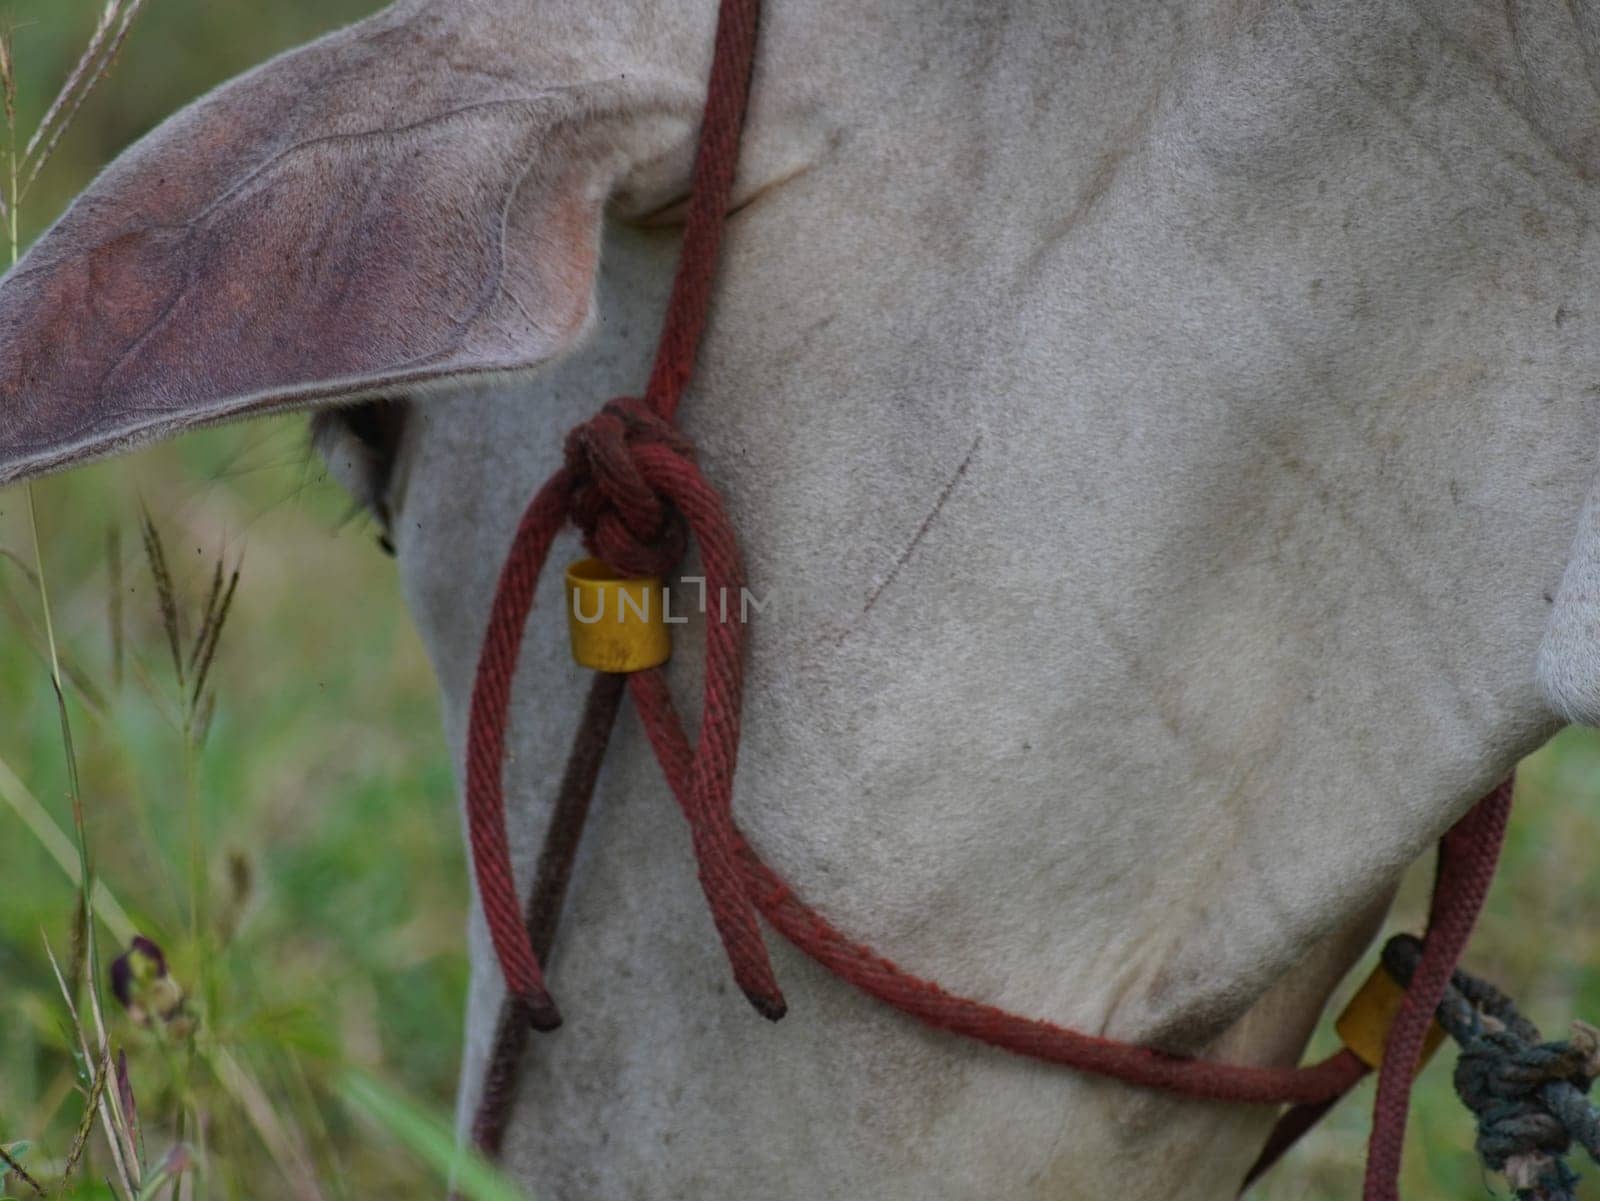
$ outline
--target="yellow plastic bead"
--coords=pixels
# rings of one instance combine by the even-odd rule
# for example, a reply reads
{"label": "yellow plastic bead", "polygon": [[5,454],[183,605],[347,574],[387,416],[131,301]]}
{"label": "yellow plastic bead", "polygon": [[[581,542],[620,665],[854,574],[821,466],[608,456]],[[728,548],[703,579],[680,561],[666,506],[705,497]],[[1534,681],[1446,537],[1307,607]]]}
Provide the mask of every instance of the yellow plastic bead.
{"label": "yellow plastic bead", "polygon": [[665,663],[671,652],[670,634],[666,622],[666,602],[661,580],[654,578],[618,578],[598,559],[587,558],[571,563],[566,572],[567,613],[571,648],[574,659],[582,666],[603,672],[621,673],[636,672]]}
{"label": "yellow plastic bead", "polygon": [[[1386,1040],[1404,997],[1404,990],[1380,964],[1358,991],[1336,1021],[1335,1028],[1344,1045],[1373,1070],[1380,1067]],[[1422,1063],[1426,1063],[1447,1036],[1437,1021],[1432,1021],[1424,1038]]]}

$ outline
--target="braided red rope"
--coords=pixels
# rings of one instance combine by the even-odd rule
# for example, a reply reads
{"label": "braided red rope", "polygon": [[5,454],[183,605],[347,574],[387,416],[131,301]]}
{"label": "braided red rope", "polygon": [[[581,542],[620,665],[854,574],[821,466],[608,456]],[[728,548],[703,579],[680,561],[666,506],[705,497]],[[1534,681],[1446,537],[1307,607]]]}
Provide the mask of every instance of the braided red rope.
{"label": "braided red rope", "polygon": [[[549,547],[570,515],[581,527],[591,551],[618,571],[641,576],[670,570],[681,552],[681,534],[656,497],[674,501],[700,541],[710,596],[744,583],[736,539],[715,490],[701,476],[687,444],[669,425],[689,378],[707,318],[711,288],[732,187],[754,53],[757,0],[722,0],[681,256],[645,401],[613,402],[598,418],[568,435],[567,464],[542,487],[524,514],[501,572],[475,679],[470,711],[467,759],[467,815],[480,897],[510,993],[521,1001],[536,1028],[551,1029],[561,1022],[523,925],[507,846],[501,773],[505,750],[505,715],[524,627]],[[742,894],[732,861],[731,782],[738,742],[742,671],[742,626],[720,622],[708,635],[705,712],[693,786],[685,805],[707,899],[741,987],[760,1011],[775,1019],[784,1008],[748,898]]]}
{"label": "braided red rope", "polygon": [[1426,1032],[1470,936],[1495,873],[1511,808],[1513,783],[1509,778],[1472,810],[1441,839],[1424,949],[1399,1011],[1387,1035],[1379,1077],[1364,1183],[1364,1201],[1397,1201],[1399,1175],[1411,1087],[1419,1068]]}
{"label": "braided red rope", "polygon": [[[560,1024],[518,901],[506,836],[502,775],[511,684],[539,576],[555,536],[571,519],[591,552],[623,575],[654,575],[669,572],[684,551],[684,524],[700,545],[708,596],[738,596],[745,579],[734,530],[718,494],[695,463],[692,447],[672,424],[705,327],[720,242],[731,194],[754,51],[758,0],[722,0],[683,248],[646,397],[613,401],[567,438],[565,463],[537,493],[520,522],[497,585],[472,694],[467,757],[467,817],[480,898],[513,1005],[539,1030]],[[628,688],[667,780],[690,828],[700,881],[736,981],[761,1014],[777,1020],[786,1009],[755,917],[758,911],[795,946],[846,981],[928,1025],[1033,1058],[1192,1098],[1324,1108],[1360,1080],[1366,1068],[1347,1050],[1306,1068],[1262,1068],[1188,1059],[1064,1028],[951,994],[846,937],[797,896],[746,842],[734,823],[731,802],[740,731],[743,657],[743,623],[708,613],[704,688],[698,739],[691,747],[660,668],[628,676]],[[1510,793],[1508,783],[1487,798],[1443,840],[1428,942],[1382,1071],[1367,1184],[1368,1201],[1393,1199],[1409,1091],[1423,1031],[1478,912],[1497,855]],[[584,771],[568,771],[581,795],[568,798],[572,824],[549,834],[562,853],[546,857],[569,865],[614,707],[590,703],[595,717],[579,731]],[[540,882],[535,935],[548,947],[565,882],[564,868]],[[504,1114],[479,1114],[479,1143],[494,1148]],[[495,1104],[506,1105],[516,1068],[501,1064]],[[497,1040],[519,1056],[522,1042],[508,1036]]]}

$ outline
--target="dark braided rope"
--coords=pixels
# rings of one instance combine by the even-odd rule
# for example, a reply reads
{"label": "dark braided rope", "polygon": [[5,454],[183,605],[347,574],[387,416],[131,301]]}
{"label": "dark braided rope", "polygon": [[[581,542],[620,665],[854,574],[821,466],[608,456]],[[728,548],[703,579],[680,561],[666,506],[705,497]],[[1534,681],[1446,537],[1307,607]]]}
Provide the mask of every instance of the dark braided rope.
{"label": "dark braided rope", "polygon": [[[627,676],[596,672],[554,804],[524,912],[524,921],[530,944],[541,962],[549,960],[605,753],[627,683]],[[490,1055],[486,1065],[472,1131],[474,1145],[493,1158],[500,1154],[506,1128],[515,1105],[522,1062],[530,1041],[531,1025],[521,1000],[509,992],[501,1001]]]}
{"label": "dark braided rope", "polygon": [[[1521,1201],[1576,1201],[1577,1176],[1564,1159],[1575,1143],[1600,1164],[1600,1112],[1586,1096],[1600,1070],[1600,1032],[1585,1023],[1575,1022],[1571,1039],[1547,1042],[1509,997],[1487,982],[1456,969],[1437,1009],[1437,1021],[1462,1048],[1453,1077],[1458,1096],[1478,1119],[1477,1150],[1486,1167],[1505,1175]],[[1401,984],[1408,984],[1421,956],[1421,942],[1410,935],[1397,935],[1383,948],[1383,965]]]}

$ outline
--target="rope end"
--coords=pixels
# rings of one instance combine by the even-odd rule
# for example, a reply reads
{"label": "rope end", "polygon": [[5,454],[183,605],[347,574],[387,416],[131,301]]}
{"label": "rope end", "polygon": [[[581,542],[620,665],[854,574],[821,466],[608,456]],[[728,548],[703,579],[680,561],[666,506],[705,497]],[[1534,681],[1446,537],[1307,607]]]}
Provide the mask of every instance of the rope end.
{"label": "rope end", "polygon": [[534,1030],[541,1032],[553,1031],[561,1026],[563,1019],[553,1000],[546,991],[540,990],[537,994],[521,996],[520,1001]]}
{"label": "rope end", "polygon": [[745,990],[746,997],[759,1014],[770,1021],[777,1022],[785,1016],[787,1011],[787,1004],[781,993],[768,993],[751,990]]}

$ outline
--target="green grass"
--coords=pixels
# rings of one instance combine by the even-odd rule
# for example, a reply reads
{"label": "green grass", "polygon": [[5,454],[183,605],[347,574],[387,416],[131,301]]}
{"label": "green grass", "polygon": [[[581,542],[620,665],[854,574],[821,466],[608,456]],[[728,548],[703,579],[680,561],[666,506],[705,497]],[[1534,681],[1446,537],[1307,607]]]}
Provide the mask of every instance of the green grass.
{"label": "green grass", "polygon": [[[430,672],[398,605],[392,570],[305,448],[301,421],[219,432],[37,487],[39,560],[25,489],[0,493],[0,683],[8,721],[0,729],[0,1116],[0,1147],[46,1184],[71,1169],[72,1196],[292,1197],[439,1196],[439,1162],[415,1116],[448,1112],[459,1051],[465,875]],[[178,106],[264,57],[377,7],[375,0],[276,0],[272,5],[150,0],[109,74],[79,111],[20,211],[24,247],[103,163]],[[0,88],[21,149],[92,34],[104,0],[0,1]],[[104,998],[105,970],[135,927],[165,947],[182,1003],[141,1025]],[[207,612],[218,567],[245,562],[242,585],[204,688]],[[127,1049],[136,1123],[101,1056],[101,1011],[113,1046]],[[148,508],[174,587],[157,588],[139,514]],[[79,894],[84,839],[94,859],[96,924],[83,927]],[[352,1070],[365,1068],[388,1108],[350,1107]],[[67,701],[59,712],[51,682],[52,645],[60,648]],[[7,201],[33,172],[27,161],[1,179]],[[45,604],[34,564],[42,563],[53,603]],[[192,1157],[177,1191],[168,1177]]]}
{"label": "green grass", "polygon": [[[214,1197],[251,1197],[250,1182],[279,1171],[284,1157],[205,1056],[226,1053],[259,1084],[280,1124],[313,1162],[329,1196],[438,1196],[436,1178],[348,1114],[336,1099],[348,1066],[363,1067],[440,1113],[453,1096],[464,988],[465,867],[430,670],[400,606],[392,566],[305,449],[303,422],[294,420],[210,432],[178,445],[40,484],[37,495],[58,640],[70,669],[98,698],[68,688],[96,870],[139,927],[164,946],[200,1020],[196,1050],[113,1017],[113,1042],[127,1042],[142,1111],[204,1113],[219,1126],[208,1134]],[[63,1156],[79,1117],[64,1007],[44,950],[72,946],[75,889],[67,872],[3,802],[0,809],[0,1013],[0,1139],[29,1138],[38,1162]],[[20,565],[0,562],[0,686],[9,720],[0,732],[0,756],[70,837],[67,770],[38,629],[38,599]],[[156,516],[188,622],[204,601],[216,557],[243,558],[242,583],[212,671],[218,702],[206,741],[191,764],[185,750],[179,691],[137,524],[141,500]],[[120,688],[115,682],[108,533],[120,529],[125,664]],[[0,547],[24,553],[29,543],[24,492],[0,492]],[[199,847],[203,922],[195,928],[189,865]],[[174,1123],[147,1138],[196,1139]]]}
{"label": "green grass", "polygon": [[[444,1170],[479,1171],[441,1158],[438,1136],[453,1095],[466,971],[461,939],[468,890],[430,670],[399,607],[392,566],[308,451],[300,419],[223,431],[0,497],[0,680],[8,721],[0,730],[0,1066],[0,1148],[49,1188],[65,1173],[71,1196],[294,1197],[439,1196]],[[78,113],[12,226],[25,246],[104,162],[178,106],[272,53],[378,7],[375,0],[276,0],[272,5],[150,0],[110,72]],[[106,0],[0,3],[0,97],[22,149],[92,34]],[[136,929],[164,947],[171,969],[157,1016],[135,1021],[104,998],[105,971]],[[112,1080],[104,1043],[127,1050],[137,1118]],[[240,562],[243,582],[212,658],[217,603]],[[95,923],[81,921],[85,844],[93,859]],[[8,202],[34,171],[27,160],[0,178]],[[67,703],[58,709],[50,666],[60,648]],[[31,1181],[15,1175],[11,1190],[34,1196]],[[494,1194],[486,1176],[468,1193]]]}

